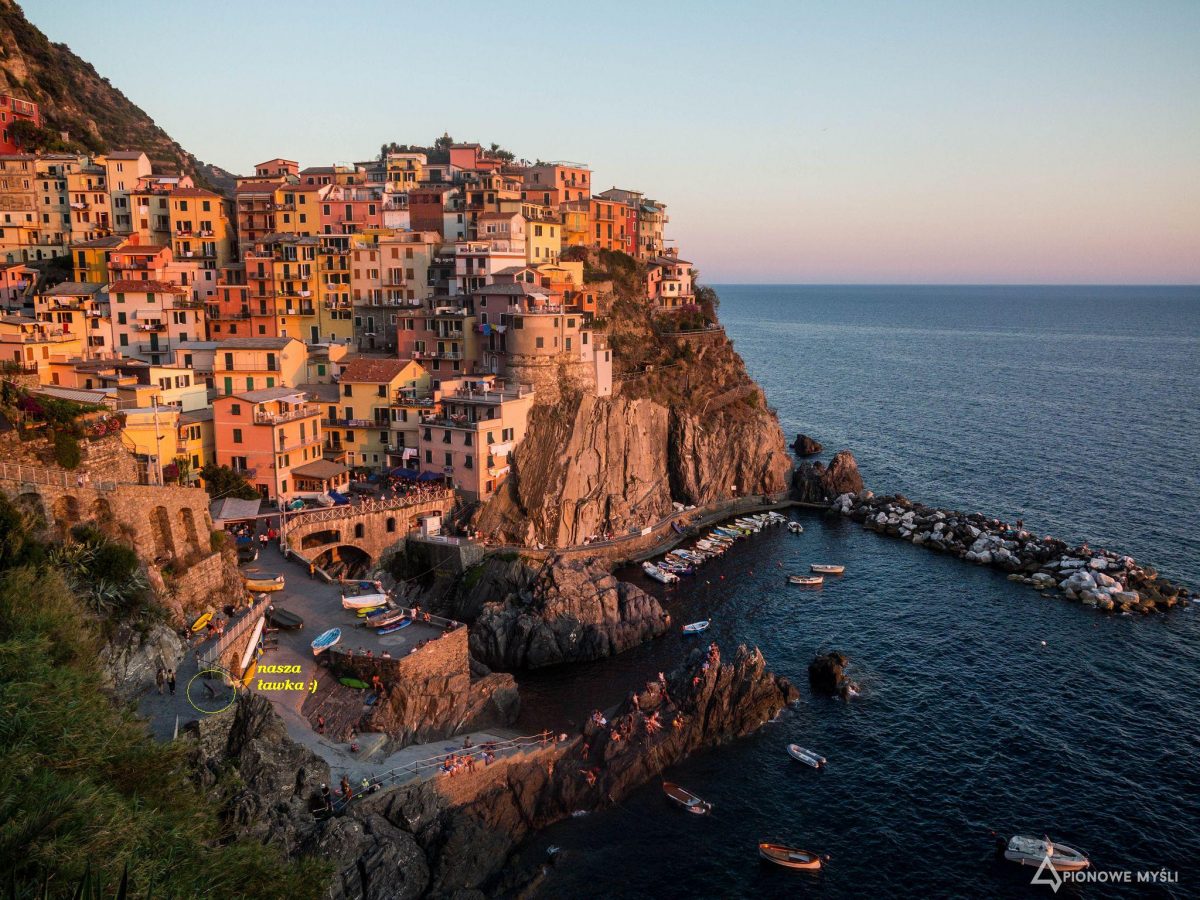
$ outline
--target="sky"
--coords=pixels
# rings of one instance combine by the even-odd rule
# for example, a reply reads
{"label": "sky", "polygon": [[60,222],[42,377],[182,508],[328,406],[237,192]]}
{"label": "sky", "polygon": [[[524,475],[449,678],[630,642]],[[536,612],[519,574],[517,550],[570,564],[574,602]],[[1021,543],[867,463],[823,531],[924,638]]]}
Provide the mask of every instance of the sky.
{"label": "sky", "polygon": [[445,5],[377,0],[161,2],[111,6],[91,0],[24,0],[25,15],[53,40],[68,44],[196,156],[240,174],[277,155],[311,166],[369,158],[383,142],[428,143],[447,130],[458,141],[498,142],[519,157],[584,161],[593,169],[595,190],[615,186],[638,190],[669,205],[668,234],[709,283],[1200,283],[1200,1],[1124,2],[765,2],[459,2]]}

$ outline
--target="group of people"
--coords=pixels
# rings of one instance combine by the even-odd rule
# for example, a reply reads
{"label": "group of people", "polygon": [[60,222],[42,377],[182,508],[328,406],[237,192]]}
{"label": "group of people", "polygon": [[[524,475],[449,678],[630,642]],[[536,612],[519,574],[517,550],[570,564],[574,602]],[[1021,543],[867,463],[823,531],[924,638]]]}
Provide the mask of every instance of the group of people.
{"label": "group of people", "polygon": [[171,696],[175,695],[177,683],[175,670],[161,666],[157,668],[155,680],[158,692],[160,695],[164,694],[164,688],[168,689]]}

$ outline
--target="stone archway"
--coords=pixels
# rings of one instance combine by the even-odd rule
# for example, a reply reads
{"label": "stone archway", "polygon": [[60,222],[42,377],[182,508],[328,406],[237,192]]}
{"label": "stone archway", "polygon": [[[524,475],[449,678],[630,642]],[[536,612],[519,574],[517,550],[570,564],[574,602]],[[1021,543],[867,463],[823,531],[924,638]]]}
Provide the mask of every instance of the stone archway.
{"label": "stone archway", "polygon": [[200,543],[194,515],[191,508],[186,506],[181,508],[179,513],[184,539],[193,551],[198,552],[202,549]]}
{"label": "stone archway", "polygon": [[101,530],[107,532],[112,530],[114,524],[114,520],[111,506],[108,500],[102,497],[97,497],[91,504],[89,512],[91,518]]}
{"label": "stone archway", "polygon": [[61,537],[65,538],[70,532],[71,527],[81,521],[80,506],[79,499],[72,495],[62,495],[54,502],[52,510],[55,525]]}
{"label": "stone archway", "polygon": [[352,545],[342,544],[327,549],[319,554],[314,560],[317,566],[321,568],[336,578],[357,578],[366,575],[372,565],[372,560],[369,554],[360,548]]}
{"label": "stone archway", "polygon": [[156,557],[175,557],[175,546],[171,528],[169,515],[165,507],[159,506],[152,511],[150,518],[150,526]]}
{"label": "stone archway", "polygon": [[340,531],[333,529],[328,529],[322,531],[312,532],[302,537],[300,543],[300,549],[304,550],[325,545],[339,543],[341,539]]}

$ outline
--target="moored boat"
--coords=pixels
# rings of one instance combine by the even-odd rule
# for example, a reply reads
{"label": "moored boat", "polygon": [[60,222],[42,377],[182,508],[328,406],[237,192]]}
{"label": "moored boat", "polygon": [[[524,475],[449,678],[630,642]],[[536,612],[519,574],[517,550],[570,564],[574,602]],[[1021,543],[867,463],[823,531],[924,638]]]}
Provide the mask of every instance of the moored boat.
{"label": "moored boat", "polygon": [[798,522],[788,522],[788,531],[794,534],[802,534],[804,530],[803,526]]}
{"label": "moored boat", "polygon": [[341,638],[341,628],[331,628],[316,637],[311,643],[314,656],[318,655],[336,644]]}
{"label": "moored boat", "polygon": [[303,618],[297,614],[289,610],[276,607],[271,607],[267,613],[267,618],[272,627],[289,630],[298,630],[303,628]]}
{"label": "moored boat", "polygon": [[1015,835],[1008,842],[1004,852],[1004,858],[1022,865],[1041,867],[1048,859],[1051,866],[1058,872],[1074,872],[1088,868],[1090,861],[1082,852],[1068,846],[1051,841],[1048,837],[1040,838],[1029,836]]}
{"label": "moored boat", "polygon": [[366,616],[366,625],[369,627],[384,627],[409,616],[405,609],[391,609],[385,608]]}
{"label": "moored boat", "polygon": [[789,575],[788,580],[790,584],[805,586],[818,586],[823,584],[823,576],[817,575],[808,576],[802,575]]}
{"label": "moored boat", "polygon": [[411,618],[405,617],[378,628],[377,633],[382,636],[393,633],[407,627],[413,623]]}
{"label": "moored boat", "polygon": [[663,789],[666,796],[684,808],[687,812],[700,815],[708,813],[712,809],[712,804],[702,799],[676,784],[669,782],[663,782]]}
{"label": "moored boat", "polygon": [[270,578],[250,578],[244,579],[244,584],[247,589],[252,592],[273,592],[282,590],[285,585],[285,580],[283,575],[277,575]]}
{"label": "moored boat", "polygon": [[213,617],[213,612],[206,612],[194,620],[191,626],[191,631],[198,632],[204,629],[211,621]]}
{"label": "moored boat", "polygon": [[821,860],[819,855],[808,851],[779,844],[760,842],[758,846],[760,858],[786,868],[813,870],[821,868]]}
{"label": "moored boat", "polygon": [[381,609],[387,606],[389,599],[387,594],[378,582],[361,581],[348,585],[343,588],[341,596],[343,608],[350,610]]}
{"label": "moored boat", "polygon": [[686,635],[694,634],[698,634],[708,629],[712,620],[702,620],[682,626],[682,633]]}
{"label": "moored boat", "polygon": [[812,564],[809,569],[815,573],[837,575],[843,574],[845,569],[845,565],[816,564]]}
{"label": "moored boat", "polygon": [[679,581],[679,576],[672,572],[666,571],[652,563],[648,561],[642,564],[643,571],[650,577],[664,584],[673,584]]}
{"label": "moored boat", "polygon": [[814,768],[820,768],[826,764],[826,759],[813,751],[807,749],[795,744],[790,744],[786,746],[787,752],[792,758],[805,763]]}

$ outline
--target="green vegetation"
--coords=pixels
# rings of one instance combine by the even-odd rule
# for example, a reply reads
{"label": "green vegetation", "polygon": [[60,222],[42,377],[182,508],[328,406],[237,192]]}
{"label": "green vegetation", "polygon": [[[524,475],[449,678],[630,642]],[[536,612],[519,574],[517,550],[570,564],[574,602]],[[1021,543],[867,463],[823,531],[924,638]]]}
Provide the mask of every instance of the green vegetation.
{"label": "green vegetation", "polygon": [[[215,897],[314,898],[320,893],[323,870],[312,863],[289,865],[268,845],[236,839],[218,817],[216,808],[190,783],[180,747],[155,743],[132,713],[115,705],[102,688],[97,622],[75,596],[69,583],[54,567],[63,564],[62,550],[40,540],[26,517],[6,499],[0,497],[0,870],[10,874],[10,897],[39,897],[44,879],[48,896],[73,896],[88,869],[114,887],[128,865],[130,892],[138,896]],[[87,529],[77,531],[78,543],[98,548],[88,564],[98,578],[118,577],[132,561],[125,553],[100,550],[104,538]]]}
{"label": "green vegetation", "polygon": [[257,499],[260,495],[246,480],[240,473],[227,466],[210,463],[201,469],[200,475],[210,496],[214,499],[230,497],[240,499]]}
{"label": "green vegetation", "polygon": [[54,441],[53,448],[55,462],[64,469],[72,470],[78,467],[81,461],[82,453],[77,439],[67,431],[59,430],[54,433]]}

